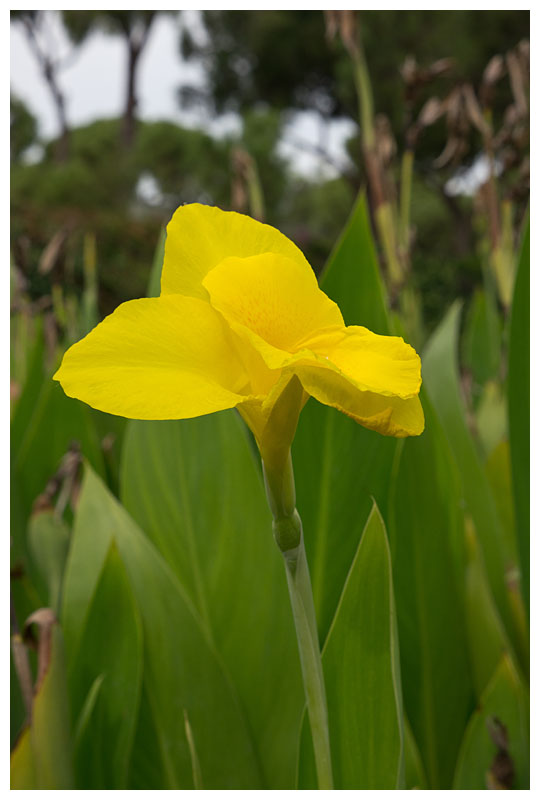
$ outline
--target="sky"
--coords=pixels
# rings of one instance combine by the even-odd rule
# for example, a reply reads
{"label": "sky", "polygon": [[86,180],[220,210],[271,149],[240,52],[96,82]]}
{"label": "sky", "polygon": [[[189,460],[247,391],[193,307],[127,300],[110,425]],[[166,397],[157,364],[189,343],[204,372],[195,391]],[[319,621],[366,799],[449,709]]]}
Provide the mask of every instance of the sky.
{"label": "sky", "polygon": [[[68,122],[72,126],[84,125],[98,118],[118,116],[123,107],[126,61],[125,49],[121,37],[94,32],[81,47],[75,48],[70,44],[56,12],[47,12],[47,23],[43,43],[48,52],[56,52],[63,66],[58,78],[66,97]],[[181,60],[178,46],[180,27],[184,23],[200,35],[204,34],[199,12],[193,10],[171,15],[159,15],[152,26],[147,45],[141,57],[138,88],[140,118],[147,120],[165,119],[190,127],[201,127],[217,136],[240,130],[239,119],[233,114],[213,121],[199,113],[178,108],[177,89],[184,82],[204,83],[204,75],[200,69]],[[38,120],[40,137],[47,139],[59,133],[53,103],[21,24],[13,22],[10,27],[10,80],[12,92],[23,100]],[[317,114],[306,112],[297,115],[286,127],[280,150],[294,165],[295,170],[307,176],[324,174],[329,177],[332,171],[320,158],[309,153],[304,144],[319,145],[321,134],[321,121]],[[330,157],[342,165],[347,162],[343,143],[355,128],[349,120],[331,122],[325,134]]]}

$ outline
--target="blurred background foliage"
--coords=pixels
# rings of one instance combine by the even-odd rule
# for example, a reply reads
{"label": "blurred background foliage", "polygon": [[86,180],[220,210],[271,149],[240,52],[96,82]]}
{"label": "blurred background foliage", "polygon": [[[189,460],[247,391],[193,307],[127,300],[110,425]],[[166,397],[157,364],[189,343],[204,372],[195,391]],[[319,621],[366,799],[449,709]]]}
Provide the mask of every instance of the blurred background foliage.
{"label": "blurred background foliage", "polygon": [[[166,223],[180,202],[204,202],[251,214],[279,228],[303,249],[329,295],[340,304],[347,323],[405,336],[422,354],[427,431],[416,441],[395,442],[367,431],[329,409],[310,402],[301,416],[293,453],[327,676],[332,686],[330,716],[369,712],[356,675],[366,668],[361,648],[395,647],[393,580],[402,675],[376,670],[382,705],[395,726],[380,733],[380,757],[370,774],[362,772],[373,735],[353,728],[347,745],[334,730],[339,788],[399,786],[430,788],[526,788],[528,779],[528,385],[529,13],[493,11],[202,12],[204,34],[182,27],[178,52],[205,72],[204,86],[182,82],[176,99],[182,108],[202,108],[211,120],[231,111],[241,119],[239,133],[218,136],[168,121],[144,121],[137,112],[140,59],[157,16],[166,12],[66,11],[60,15],[75,52],[96,28],[120,36],[126,51],[124,107],[120,116],[72,127],[55,54],[43,47],[44,11],[12,11],[12,22],[24,30],[57,113],[59,136],[42,142],[37,121],[17,96],[11,98],[12,687],[12,773],[23,788],[226,788],[272,788],[311,787],[310,732],[301,729],[302,695],[286,594],[251,450],[233,413],[179,423],[139,423],[108,416],[67,398],[50,379],[63,352],[125,299],[158,294]],[[320,144],[296,143],[318,155],[320,166],[309,176],[299,173],[281,145],[299,112],[308,110],[320,120]],[[346,614],[357,617],[355,594],[342,594],[346,576],[379,610],[376,635],[366,618],[353,633]],[[347,158],[336,164],[325,138],[327,119],[350,120]],[[351,662],[333,656],[350,639]],[[34,613],[44,605],[53,609],[61,622]],[[251,534],[267,526],[268,540]],[[341,547],[329,558],[335,536]]]}
{"label": "blurred background foliage", "polygon": [[[71,129],[54,55],[35,48],[63,130],[58,140],[46,143],[39,162],[26,164],[25,154],[37,140],[37,126],[28,109],[15,97],[11,104],[12,247],[15,263],[28,281],[31,296],[43,294],[47,284],[36,270],[40,255],[61,226],[67,235],[55,258],[55,270],[76,292],[81,290],[80,243],[85,232],[95,232],[100,258],[108,267],[102,272],[101,307],[105,313],[124,298],[140,296],[157,232],[178,203],[195,200],[248,210],[246,198],[233,187],[246,173],[237,150],[246,151],[255,163],[264,202],[264,217],[300,243],[317,272],[336,238],[356,194],[366,180],[359,131],[346,144],[351,157],[345,169],[330,175],[299,176],[278,151],[284,127],[300,109],[315,111],[322,120],[335,117],[358,121],[353,62],[339,38],[329,41],[321,12],[204,12],[205,41],[184,27],[178,45],[188,62],[197,62],[205,69],[206,87],[179,86],[178,101],[185,109],[196,103],[215,116],[232,109],[242,117],[241,135],[213,138],[202,130],[184,129],[171,122],[145,122],[136,119],[137,82],[140,59],[155,12],[65,12],[61,16],[76,48],[95,27],[122,34],[128,61],[124,116]],[[516,11],[387,11],[362,13],[361,33],[374,91],[381,142],[391,173],[399,174],[399,155],[415,135],[412,272],[423,298],[427,322],[432,328],[453,296],[470,296],[483,281],[477,256],[478,230],[474,198],[449,192],[448,180],[462,168],[471,167],[482,147],[481,136],[457,95],[461,86],[472,86],[480,96],[495,131],[502,130],[513,102],[514,79],[504,59],[528,34],[528,13]],[[515,226],[522,220],[527,197],[526,142],[512,141],[505,146],[501,193],[516,195]],[[29,31],[29,41],[37,42],[43,12],[17,11],[11,15]],[[449,98],[448,108],[436,110],[418,131],[418,116],[428,100]],[[321,126],[320,157],[329,157]],[[494,58],[503,61],[486,76],[485,69]],[[141,181],[152,188],[141,196]],[[450,140],[454,149],[441,159]]]}

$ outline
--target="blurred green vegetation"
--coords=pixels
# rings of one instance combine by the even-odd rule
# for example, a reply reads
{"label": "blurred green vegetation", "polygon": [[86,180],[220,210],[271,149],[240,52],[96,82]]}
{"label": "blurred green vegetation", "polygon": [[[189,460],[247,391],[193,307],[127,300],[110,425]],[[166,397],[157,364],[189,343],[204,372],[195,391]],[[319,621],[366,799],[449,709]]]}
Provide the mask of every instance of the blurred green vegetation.
{"label": "blurred green vegetation", "polygon": [[[59,229],[66,230],[65,241],[55,260],[56,277],[81,290],[81,267],[75,254],[86,231],[96,233],[100,261],[108,266],[102,275],[100,309],[105,314],[121,300],[141,295],[157,232],[180,202],[200,201],[235,208],[239,202],[233,188],[241,172],[234,155],[238,149],[247,152],[255,164],[264,201],[265,219],[298,241],[318,273],[345,220],[357,191],[366,181],[358,134],[347,145],[352,159],[337,177],[299,177],[279,153],[283,129],[297,110],[317,110],[323,119],[338,117],[357,121],[352,61],[342,43],[325,35],[325,20],[321,12],[276,11],[270,12],[204,12],[205,41],[184,26],[180,46],[185,57],[206,69],[206,88],[202,96],[186,83],[180,101],[189,109],[189,97],[215,114],[232,109],[241,114],[241,135],[215,138],[201,130],[185,129],[171,122],[135,122],[129,144],[125,139],[126,118],[100,120],[69,132],[69,155],[58,161],[58,142],[47,142],[37,163],[26,163],[27,148],[38,142],[36,122],[20,100],[12,99],[11,116],[12,253],[35,298],[47,292],[51,285],[36,268],[41,254]],[[443,98],[465,82],[490,98],[486,110],[495,129],[499,129],[512,100],[511,82],[506,74],[488,87],[482,77],[490,58],[502,57],[528,35],[528,13],[519,11],[371,12],[360,14],[360,28],[373,87],[375,113],[384,115],[390,125],[380,142],[389,150],[388,171],[399,182],[399,156],[418,115],[428,98]],[[483,282],[477,246],[479,220],[471,197],[449,195],[446,182],[482,150],[481,136],[469,120],[462,119],[460,158],[435,168],[434,164],[453,132],[441,117],[436,124],[424,125],[416,142],[413,180],[411,274],[423,298],[426,323],[431,330],[454,296],[470,296]],[[62,12],[72,40],[80,43],[96,25],[112,32],[121,31],[127,42],[153,20],[118,12]],[[526,176],[517,173],[527,149],[527,142],[515,145],[514,163],[505,166],[500,193],[515,195],[515,226],[518,231],[527,205]],[[450,58],[452,66],[430,72],[432,63]],[[275,58],[275,40],[279,39],[279,58]],[[151,187],[145,196],[136,190]]]}
{"label": "blurred green vegetation", "polygon": [[[191,86],[185,93],[185,98],[209,103],[215,111],[244,110],[260,104],[277,108],[315,110],[327,116],[356,118],[356,98],[351,64],[343,47],[327,45],[324,16],[318,11],[274,11],[262,13],[245,13],[241,11],[207,11],[202,13],[207,37],[184,27],[181,43],[182,53],[190,60],[202,62],[207,76],[206,88],[197,92]],[[434,11],[404,10],[367,11],[360,13],[361,30],[373,82],[377,89],[377,108],[391,119],[392,129],[402,134],[408,98],[403,94],[399,71],[407,56],[414,56],[417,62],[425,67],[438,59],[451,57],[455,60],[458,78],[478,84],[486,64],[491,57],[529,36],[529,15],[527,11],[497,10],[486,12],[479,10]],[[499,99],[499,110],[503,110],[510,96],[508,91]],[[436,92],[449,83],[444,76],[435,86]],[[422,98],[426,97],[430,87],[424,85]],[[279,42],[279,58],[276,58],[276,42]]]}

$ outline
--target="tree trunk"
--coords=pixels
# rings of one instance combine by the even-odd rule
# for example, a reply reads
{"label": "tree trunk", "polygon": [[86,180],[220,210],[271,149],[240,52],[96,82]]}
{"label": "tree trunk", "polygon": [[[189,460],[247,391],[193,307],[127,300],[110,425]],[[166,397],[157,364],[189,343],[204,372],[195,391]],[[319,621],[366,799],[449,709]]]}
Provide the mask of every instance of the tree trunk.
{"label": "tree trunk", "polygon": [[122,128],[122,140],[124,145],[129,149],[132,145],[134,140],[136,119],[137,98],[136,95],[136,72],[141,49],[137,44],[130,40],[128,54],[128,74],[126,103]]}
{"label": "tree trunk", "polygon": [[39,47],[35,29],[35,22],[32,16],[25,14],[22,18],[30,46],[35,54],[46,82],[50,90],[57,115],[60,133],[55,152],[55,160],[62,162],[67,161],[69,154],[70,135],[65,108],[65,99],[56,77],[56,67],[52,58]]}
{"label": "tree trunk", "polygon": [[56,79],[55,73],[50,61],[46,60],[43,69],[44,75],[51,92],[55,106],[60,130],[60,135],[55,150],[55,159],[60,163],[64,163],[68,160],[70,147],[70,135],[65,108],[65,99]]}
{"label": "tree trunk", "polygon": [[151,26],[156,12],[149,12],[143,23],[142,30],[135,27],[125,29],[128,47],[128,67],[126,101],[121,135],[123,144],[129,149],[132,145],[134,140],[136,127],[136,115],[138,102],[136,88],[137,72],[140,56],[146,44]]}

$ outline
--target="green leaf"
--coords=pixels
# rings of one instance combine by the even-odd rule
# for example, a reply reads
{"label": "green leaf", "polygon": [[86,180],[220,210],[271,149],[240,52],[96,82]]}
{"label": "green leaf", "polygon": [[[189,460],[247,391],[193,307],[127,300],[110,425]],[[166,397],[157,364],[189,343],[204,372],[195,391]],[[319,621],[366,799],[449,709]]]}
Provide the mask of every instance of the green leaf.
{"label": "green leaf", "polygon": [[30,732],[30,728],[25,728],[21,734],[11,755],[10,768],[10,790],[22,790],[20,789],[33,790],[39,788],[36,784],[36,779],[34,769],[34,760]]}
{"label": "green leaf", "polygon": [[[330,737],[335,789],[389,789],[402,788],[404,780],[403,741],[403,719],[399,670],[399,654],[395,616],[390,555],[384,524],[377,508],[374,504],[348,576],[323,652],[323,666],[327,695]],[[299,788],[316,788],[311,741],[306,717],[304,724],[300,753]]]}
{"label": "green leaf", "polygon": [[334,615],[343,586],[372,506],[373,497],[385,510],[396,441],[367,430],[334,409],[330,409],[310,400],[302,412],[293,446],[293,452],[298,508],[303,524],[307,557],[309,562],[320,640],[324,641]]}
{"label": "green leaf", "polygon": [[423,376],[432,401],[445,432],[461,475],[465,504],[473,519],[481,547],[491,589],[505,626],[511,631],[512,624],[505,582],[505,572],[508,565],[515,561],[515,554],[508,549],[503,529],[485,472],[468,428],[460,389],[457,359],[457,347],[460,312],[460,304],[456,301],[430,340],[423,355]]}
{"label": "green leaf", "polygon": [[[104,465],[100,444],[92,418],[92,410],[80,402],[66,396],[59,385],[46,376],[34,398],[32,414],[17,414],[12,423],[12,483],[25,512],[29,516],[32,505],[38,495],[44,491],[48,481],[58,469],[62,457],[67,451],[73,441],[79,442],[83,454],[100,474],[104,475]],[[27,532],[16,532],[19,537]]]}
{"label": "green leaf", "polygon": [[160,735],[156,727],[156,723],[148,694],[148,690],[143,680],[143,688],[139,710],[139,716],[133,746],[133,756],[131,762],[128,783],[130,789],[170,789],[170,779],[167,772],[168,766]]}
{"label": "green leaf", "polygon": [[[290,788],[294,781],[297,735],[304,700],[295,636],[282,559],[272,537],[270,519],[259,469],[254,460],[242,421],[234,412],[226,412],[196,419],[170,422],[130,422],[123,453],[122,498],[127,510],[144,530],[175,573],[201,615],[204,626],[226,666],[247,715],[267,788]],[[200,758],[197,730],[193,732]],[[203,785],[209,787],[202,769]]]}
{"label": "green leaf", "polygon": [[405,710],[424,763],[430,788],[448,788],[451,783],[455,762],[472,701],[472,690],[466,649],[464,605],[461,586],[463,582],[463,531],[461,486],[451,452],[426,393],[422,390],[422,400],[427,426],[421,436],[408,438],[402,442],[396,458],[390,504],[389,523],[400,646]]}
{"label": "green leaf", "polygon": [[[82,632],[76,652],[72,652],[68,666],[70,694],[74,716],[78,718],[84,710],[96,680],[100,681],[99,690],[90,714],[81,731],[75,756],[78,785],[85,788],[110,789],[126,789],[129,764],[137,717],[142,677],[142,627],[132,590],[124,567],[113,542],[110,547],[86,617],[81,620]],[[66,577],[65,607],[71,602],[70,588],[80,579],[76,568],[85,569],[84,563],[71,560],[69,573]]]}
{"label": "green leaf", "polygon": [[13,421],[17,418],[22,420],[27,419],[32,412],[36,397],[44,378],[45,344],[43,329],[43,318],[40,314],[35,317],[23,312],[15,315],[11,320],[11,364],[10,375],[15,382],[20,393],[14,402]]}
{"label": "green leaf", "polygon": [[[303,521],[306,551],[310,566],[320,639],[324,641],[335,612],[343,586],[375,498],[383,516],[385,512],[388,488],[396,441],[361,427],[343,414],[310,400],[301,413],[293,449],[298,509]],[[347,324],[361,324],[381,334],[389,333],[384,294],[371,233],[365,198],[360,195],[342,235],[330,257],[322,279],[322,289],[340,305]]]}
{"label": "green leaf", "polygon": [[[22,732],[11,757],[11,789],[74,789],[72,764],[69,713],[62,631],[49,611],[46,623],[41,625],[40,646],[44,648],[40,656],[39,678],[32,706],[32,724]],[[36,615],[43,615],[49,610],[41,609]],[[47,638],[46,644],[42,636]],[[29,622],[35,621],[30,617]]]}
{"label": "green leaf", "polygon": [[[469,723],[459,757],[453,789],[489,789],[488,780],[493,780],[498,771],[495,759],[499,750],[507,750],[506,758],[499,756],[499,767],[506,767],[505,771],[508,775],[508,767],[513,775],[507,788],[522,789],[529,789],[529,737],[528,698],[527,693],[508,657],[504,656],[484,693],[477,709]],[[489,732],[498,727],[497,723],[502,724],[506,732],[506,748],[498,748]]]}
{"label": "green leaf", "polygon": [[58,615],[60,608],[60,595],[64,569],[68,551],[70,532],[63,520],[51,511],[43,511],[33,515],[30,520],[28,532],[29,547],[32,558],[47,587],[48,597],[48,604]]}
{"label": "green leaf", "polygon": [[476,415],[476,424],[479,438],[484,455],[489,455],[495,448],[507,435],[507,405],[502,385],[494,381],[488,381],[483,388],[478,404]]}
{"label": "green leaf", "polygon": [[[34,406],[31,413],[27,414],[24,409],[14,417],[12,425],[11,502],[13,511],[11,521],[12,561],[38,590],[42,589],[43,582],[36,573],[36,565],[29,550],[28,523],[35,500],[46,488],[49,481],[59,469],[63,457],[73,443],[78,441],[82,452],[100,474],[104,474],[104,463],[98,435],[94,423],[93,415],[97,413],[83,404],[66,396],[59,385],[41,373],[41,382],[34,398]],[[15,597],[15,606],[18,616],[23,619],[23,608]],[[41,590],[38,606],[46,603],[45,595]]]}
{"label": "green leaf", "polygon": [[527,225],[522,245],[515,285],[510,324],[509,360],[508,373],[508,405],[512,475],[515,506],[518,547],[524,597],[527,608],[529,604],[530,563],[530,369],[530,227]]}
{"label": "green leaf", "polygon": [[[25,726],[26,718],[26,710],[20,683],[15,665],[13,649],[13,637],[10,662],[10,745],[13,749]],[[18,646],[20,641],[20,635],[19,639]],[[20,646],[23,646],[21,641]]]}
{"label": "green leaf", "polygon": [[466,627],[468,638],[474,684],[477,698],[479,699],[496,669],[503,654],[512,650],[496,608],[488,585],[473,523],[468,518],[465,529],[467,548],[467,565],[465,579]]}
{"label": "green leaf", "polygon": [[487,459],[485,466],[487,476],[497,508],[499,517],[503,526],[508,543],[507,547],[515,546],[516,537],[514,504],[513,499],[509,441],[505,439],[494,448]]}
{"label": "green leaf", "polygon": [[409,723],[406,717],[404,719],[404,751],[405,773],[405,787],[408,789],[427,789],[428,785],[421,757]]}
{"label": "green leaf", "polygon": [[[192,763],[184,725],[184,709],[188,714],[200,761],[202,778],[205,788],[256,788],[261,785],[261,779],[248,728],[229,678],[204,629],[199,616],[177,578],[150,542],[91,469],[87,465],[74,525],[73,540],[68,563],[63,612],[67,638],[69,633],[72,649],[81,638],[77,631],[87,614],[107,555],[113,542],[128,576],[142,622],[144,643],[144,684],[154,725],[158,740],[164,771],[163,780],[167,788],[193,788]],[[136,745],[142,742],[139,734]]]}
{"label": "green leaf", "polygon": [[128,423],[128,419],[90,409],[91,417],[99,440],[104,464],[104,478],[109,489],[118,497],[119,492],[121,457],[124,433]]}
{"label": "green leaf", "polygon": [[339,305],[347,325],[358,324],[368,327],[377,334],[390,334],[386,308],[385,292],[381,278],[370,223],[365,194],[361,193],[358,198],[345,227],[328,260],[320,281],[322,289]]}
{"label": "green leaf", "polygon": [[[512,489],[512,480],[510,458],[510,449],[508,440],[503,440],[492,452],[486,464],[486,471],[497,507],[499,515],[509,546],[516,547],[516,537],[515,514]],[[516,651],[523,674],[528,677],[530,667],[528,619],[522,592],[519,572],[516,568],[514,574],[510,573],[507,577],[507,583],[511,607],[516,629]]]}
{"label": "green leaf", "polygon": [[89,724],[99,695],[104,678],[104,673],[96,677],[89,690],[81,710],[78,716],[74,736],[74,747],[76,749],[88,729]]}
{"label": "green leaf", "polygon": [[157,297],[160,295],[161,275],[163,262],[166,237],[166,229],[162,228],[160,233],[153,260],[147,291],[147,297]]}
{"label": "green leaf", "polygon": [[474,294],[467,316],[463,339],[463,364],[471,371],[475,387],[481,386],[489,380],[497,378],[501,357],[501,324],[498,316],[496,304],[492,293],[479,289]]}

